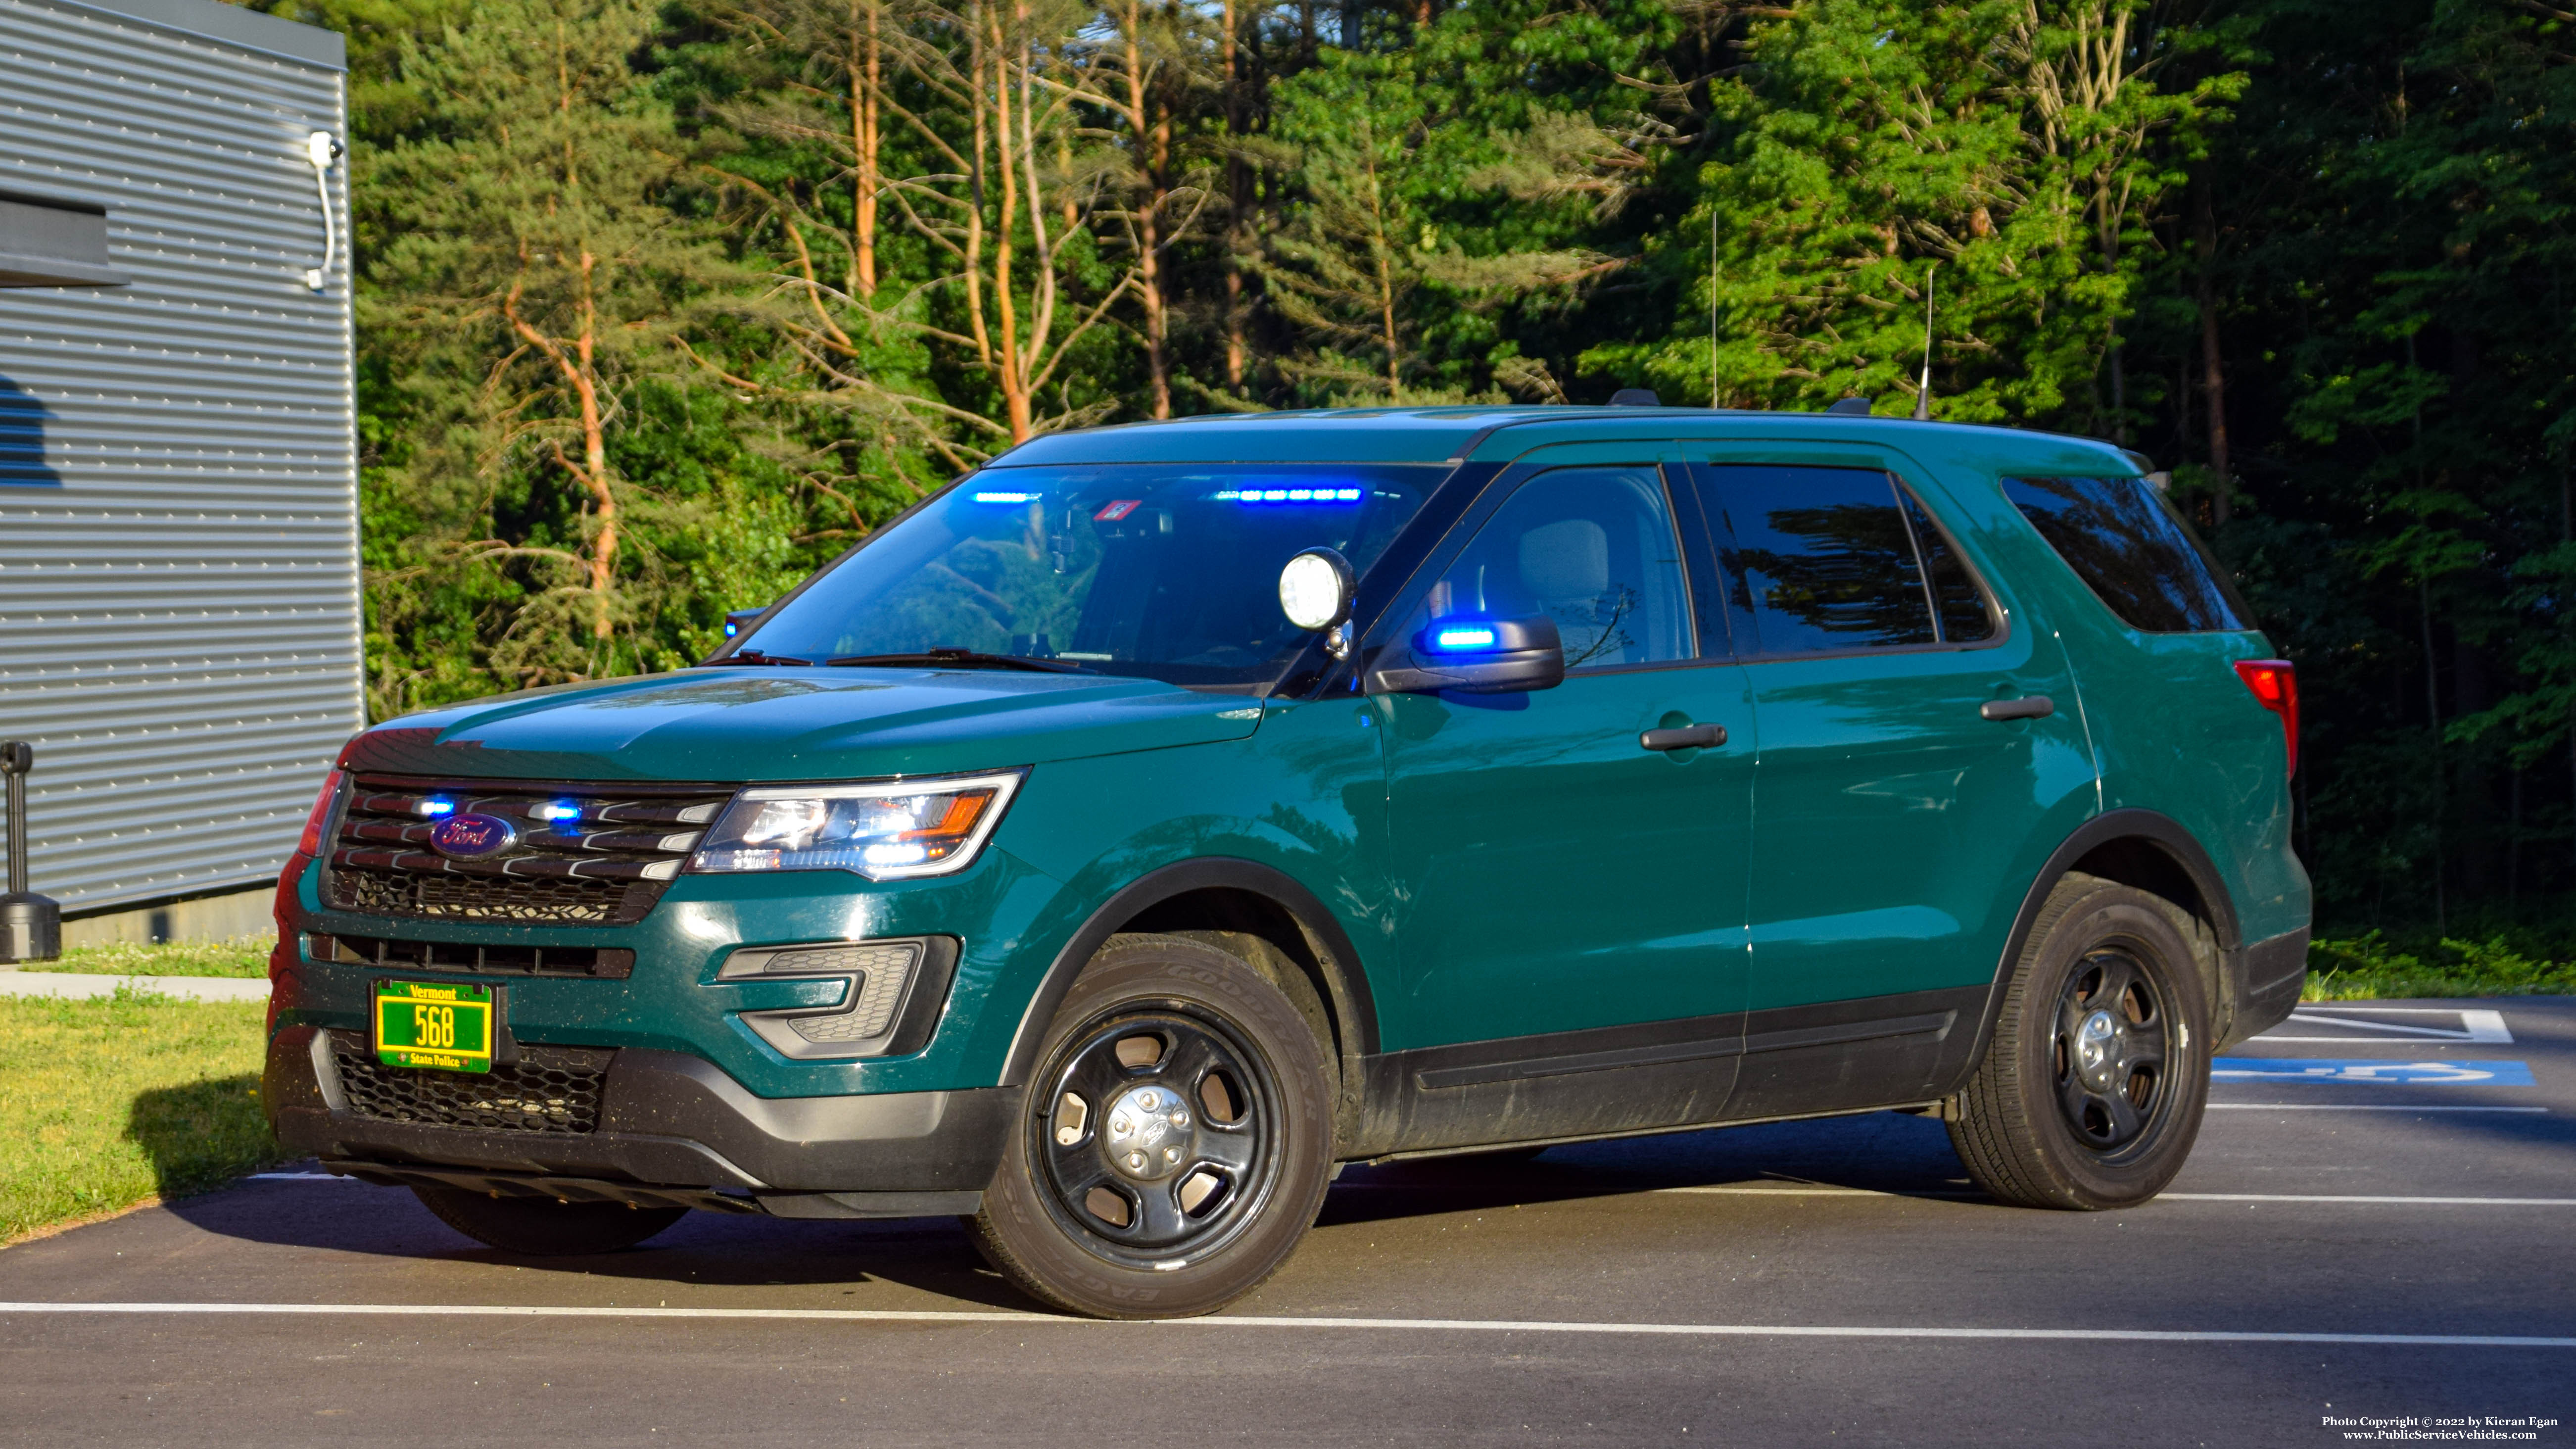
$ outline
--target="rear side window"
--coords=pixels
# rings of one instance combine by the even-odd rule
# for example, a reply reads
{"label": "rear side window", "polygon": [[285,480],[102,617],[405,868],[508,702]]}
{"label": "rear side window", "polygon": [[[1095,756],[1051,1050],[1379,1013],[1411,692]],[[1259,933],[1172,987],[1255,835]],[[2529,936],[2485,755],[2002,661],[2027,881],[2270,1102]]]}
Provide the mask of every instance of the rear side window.
{"label": "rear side window", "polygon": [[1991,608],[1967,566],[1918,500],[1898,486],[1922,562],[1924,575],[1943,642],[1957,643],[1982,641],[1993,637],[1994,623]]}
{"label": "rear side window", "polygon": [[1712,512],[1720,519],[1720,551],[1734,608],[1750,625],[1758,654],[1775,655],[1905,647],[1980,640],[1992,635],[1991,617],[1974,579],[1921,507],[1885,471],[1826,467],[1718,464],[1699,470],[1710,486]]}
{"label": "rear side window", "polygon": [[2248,616],[2185,523],[2144,479],[2136,477],[2002,478],[2004,492],[2075,572],[2122,621],[2141,632],[2168,633],[2234,631],[2251,628]]}

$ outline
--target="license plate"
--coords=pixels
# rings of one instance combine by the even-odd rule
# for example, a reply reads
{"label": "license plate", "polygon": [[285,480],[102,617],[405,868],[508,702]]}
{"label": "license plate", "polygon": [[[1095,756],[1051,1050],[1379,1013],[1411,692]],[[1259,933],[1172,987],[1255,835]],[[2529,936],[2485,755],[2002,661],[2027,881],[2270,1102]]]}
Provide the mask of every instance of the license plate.
{"label": "license plate", "polygon": [[395,1067],[466,1072],[490,1072],[495,1031],[493,989],[485,986],[398,981],[375,982],[375,1048],[381,1062]]}

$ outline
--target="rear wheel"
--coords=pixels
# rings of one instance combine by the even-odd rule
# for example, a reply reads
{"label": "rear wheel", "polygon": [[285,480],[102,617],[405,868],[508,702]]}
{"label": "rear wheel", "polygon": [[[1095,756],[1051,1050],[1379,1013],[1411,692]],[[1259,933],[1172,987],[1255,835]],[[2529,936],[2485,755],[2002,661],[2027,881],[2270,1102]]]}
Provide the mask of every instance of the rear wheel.
{"label": "rear wheel", "polygon": [[502,1251],[531,1256],[571,1256],[614,1252],[639,1244],[674,1225],[688,1209],[673,1207],[629,1207],[619,1203],[561,1202],[550,1198],[510,1195],[496,1196],[464,1189],[415,1186],[412,1191],[435,1216],[462,1234]]}
{"label": "rear wheel", "polygon": [[1114,937],[1077,980],[1046,1035],[1024,1116],[971,1230],[986,1259],[1030,1295],[1063,1309],[1099,1317],[1162,1318],[1207,1313],[1251,1291],[1283,1263],[1319,1211],[1330,1170],[1332,1093],[1325,1052],[1309,1021],[1321,1015],[1306,981],[1290,972],[1273,974],[1207,942],[1173,936]]}
{"label": "rear wheel", "polygon": [[2195,1142],[2209,1090],[2209,1005],[2200,970],[2169,904],[2144,892],[2089,876],[2070,876],[2051,892],[2032,930],[2002,1008],[1985,1060],[1950,1112],[1949,1136],[1974,1181],[2000,1200],[2029,1206],[2092,1210],[2129,1206],[2152,1197],[2173,1179]]}

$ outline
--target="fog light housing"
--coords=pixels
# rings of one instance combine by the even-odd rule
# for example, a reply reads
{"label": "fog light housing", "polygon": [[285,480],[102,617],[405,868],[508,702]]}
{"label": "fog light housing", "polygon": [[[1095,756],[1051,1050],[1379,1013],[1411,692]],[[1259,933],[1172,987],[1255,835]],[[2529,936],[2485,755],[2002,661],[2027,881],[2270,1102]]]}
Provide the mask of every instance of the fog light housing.
{"label": "fog light housing", "polygon": [[795,1060],[840,1059],[910,1055],[926,1045],[943,1012],[959,950],[955,938],[937,936],[735,949],[716,974],[719,986],[757,980],[840,980],[845,984],[835,1006],[741,1012],[742,1023],[774,1051]]}

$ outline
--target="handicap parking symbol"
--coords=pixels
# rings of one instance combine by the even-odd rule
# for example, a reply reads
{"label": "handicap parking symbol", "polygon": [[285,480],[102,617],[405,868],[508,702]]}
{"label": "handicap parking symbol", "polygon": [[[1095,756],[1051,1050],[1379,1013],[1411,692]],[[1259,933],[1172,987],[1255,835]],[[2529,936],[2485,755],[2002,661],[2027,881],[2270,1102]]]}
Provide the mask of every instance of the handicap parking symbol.
{"label": "handicap parking symbol", "polygon": [[2529,1066],[2523,1061],[2465,1059],[2412,1061],[2298,1058],[2223,1057],[2212,1060],[2213,1081],[2416,1085],[2535,1086]]}

